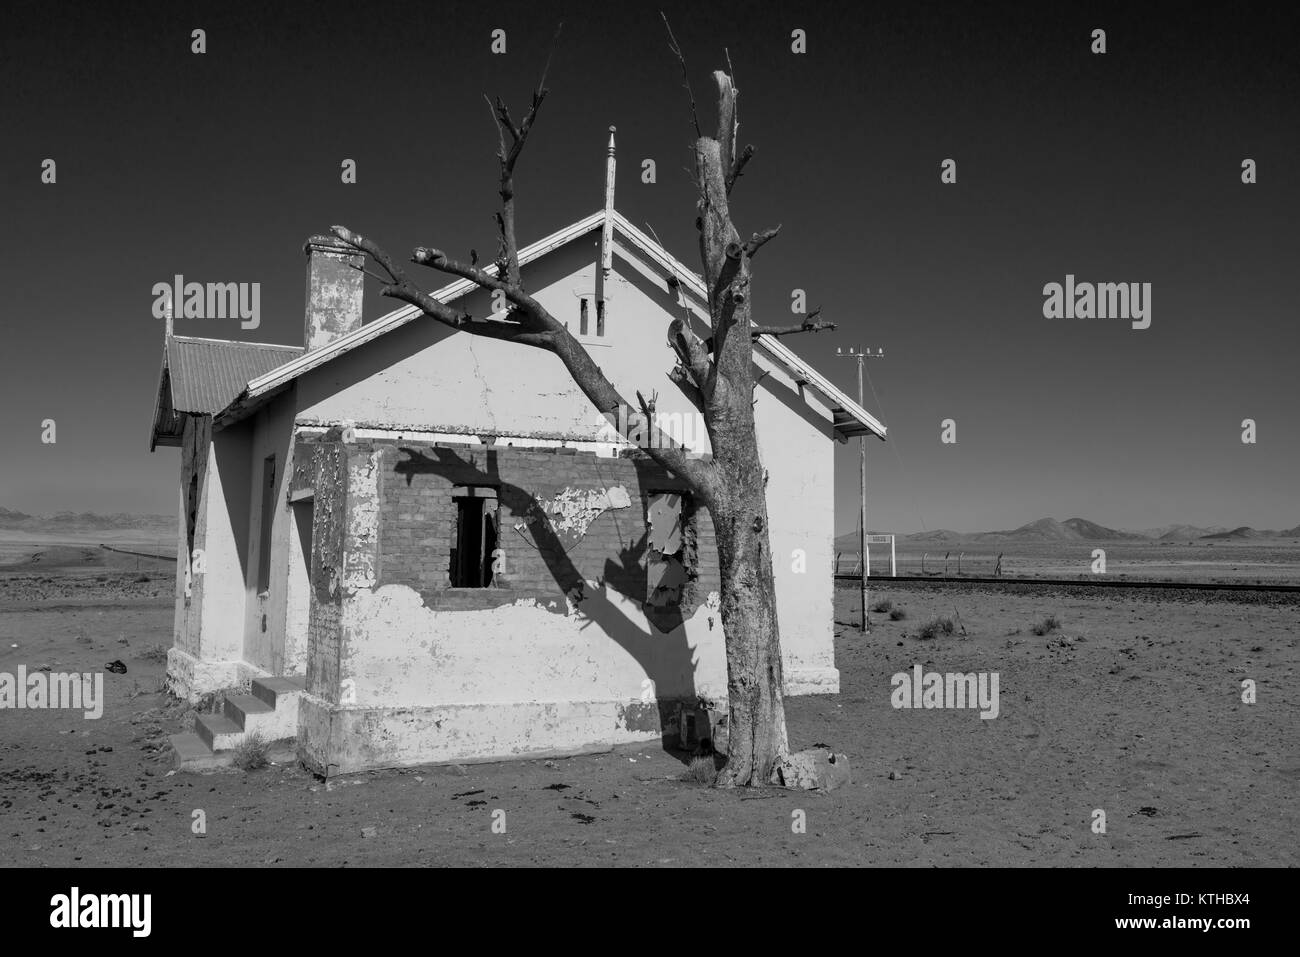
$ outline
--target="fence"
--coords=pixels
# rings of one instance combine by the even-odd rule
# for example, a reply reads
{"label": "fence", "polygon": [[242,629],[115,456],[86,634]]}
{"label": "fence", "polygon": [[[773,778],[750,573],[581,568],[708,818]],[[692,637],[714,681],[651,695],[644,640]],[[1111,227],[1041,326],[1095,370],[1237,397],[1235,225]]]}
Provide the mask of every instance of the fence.
{"label": "fence", "polygon": [[[1002,573],[1000,554],[977,553],[961,550],[927,551],[897,555],[891,536],[871,536],[868,541],[870,564],[868,577],[999,577]],[[835,574],[860,576],[862,569],[860,554],[855,551],[837,553],[835,564]],[[889,547],[878,550],[870,547],[876,537],[888,540]]]}

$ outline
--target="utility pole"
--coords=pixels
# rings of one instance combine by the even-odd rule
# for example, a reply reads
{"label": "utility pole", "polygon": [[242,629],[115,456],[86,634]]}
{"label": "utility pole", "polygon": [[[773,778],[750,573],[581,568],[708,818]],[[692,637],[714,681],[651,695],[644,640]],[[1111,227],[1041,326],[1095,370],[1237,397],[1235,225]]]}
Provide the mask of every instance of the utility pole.
{"label": "utility pole", "polygon": [[[867,434],[863,433],[860,437],[860,508],[859,523],[861,579],[860,584],[861,614],[861,629],[864,634],[868,632],[868,612],[869,606],[868,587],[870,554],[867,539],[866,504],[866,452]],[[868,349],[850,347],[846,353],[837,347],[836,353],[837,357],[855,358],[857,362],[858,394],[858,405],[864,407],[864,358],[884,358],[883,348],[878,349],[875,353]]]}

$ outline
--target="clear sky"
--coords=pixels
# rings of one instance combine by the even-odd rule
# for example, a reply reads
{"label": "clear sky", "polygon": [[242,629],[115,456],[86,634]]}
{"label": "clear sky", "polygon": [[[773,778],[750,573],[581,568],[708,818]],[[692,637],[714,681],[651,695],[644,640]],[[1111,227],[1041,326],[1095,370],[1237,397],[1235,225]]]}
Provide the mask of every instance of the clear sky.
{"label": "clear sky", "polygon": [[[788,321],[791,288],[803,288],[840,331],[785,341],[852,394],[855,364],[833,357],[837,346],[884,347],[865,404],[890,426],[890,442],[869,445],[870,525],[885,530],[1009,528],[1046,515],[1132,528],[1179,522],[1281,528],[1300,524],[1300,440],[1295,281],[1300,238],[1300,58],[1293,52],[1300,18],[1292,4],[1239,5],[1203,14],[1184,4],[954,5],[899,2],[839,6],[667,4],[707,125],[713,125],[708,76],[729,49],[741,94],[741,140],[759,149],[732,203],[742,233],[780,222],[784,230],[756,262],[758,320]],[[402,252],[416,245],[494,250],[495,134],[482,93],[502,94],[521,116],[559,18],[566,22],[549,78],[551,92],[518,173],[520,241],[526,243],[599,208],[607,126],[619,126],[618,208],[636,224],[648,223],[685,262],[696,258],[687,101],[655,5],[424,3],[14,5],[0,37],[0,174],[4,219],[0,506],[22,510],[173,511],[177,450],[147,451],[163,339],[150,288],[178,272],[200,281],[261,282],[262,327],[244,332],[236,320],[177,320],[177,333],[297,344],[302,338],[304,238],[343,222]],[[1152,283],[1152,327],[1141,331],[1120,320],[1043,318],[1043,284],[1077,280]],[[837,453],[837,528],[856,524],[857,441]],[[640,183],[641,159],[656,159],[658,183]],[[41,444],[41,420],[57,420],[57,444]],[[57,183],[40,183],[42,159],[57,160]],[[1258,162],[1258,183],[1241,183],[1242,159]],[[494,28],[506,29],[507,54],[489,52]],[[357,160],[357,184],[340,183],[344,158]],[[1241,443],[1242,419],[1257,421],[1258,443]],[[940,163],[957,160],[957,183],[940,183]],[[1106,29],[1107,53],[1091,54],[1093,28]],[[807,31],[807,53],[790,52],[792,29]],[[941,420],[955,419],[957,443],[941,443]],[[196,27],[207,30],[207,53],[190,53]],[[393,307],[368,293],[368,314]]]}

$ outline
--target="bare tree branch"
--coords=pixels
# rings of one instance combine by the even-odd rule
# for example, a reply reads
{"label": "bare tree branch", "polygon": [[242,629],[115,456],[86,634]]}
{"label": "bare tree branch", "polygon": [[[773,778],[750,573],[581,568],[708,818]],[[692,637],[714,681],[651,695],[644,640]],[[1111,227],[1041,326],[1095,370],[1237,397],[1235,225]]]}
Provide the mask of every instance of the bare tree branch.
{"label": "bare tree branch", "polygon": [[389,280],[381,291],[383,295],[404,301],[419,308],[428,315],[455,329],[461,329],[473,320],[468,312],[454,309],[428,295],[408,279],[403,269],[380,247],[365,237],[352,232],[345,227],[336,225],[331,227],[331,232],[339,239],[353,248],[366,254],[387,273]]}
{"label": "bare tree branch", "polygon": [[360,272],[386,285],[392,281],[391,277],[387,278],[383,277],[372,271],[365,268],[364,265],[360,266],[355,266],[349,263],[350,266]]}
{"label": "bare tree branch", "polygon": [[756,232],[748,242],[744,244],[744,254],[750,258],[753,258],[757,251],[766,243],[777,236],[781,228],[781,223],[777,227],[765,229],[760,232]]}
{"label": "bare tree branch", "polygon": [[730,195],[737,181],[743,174],[743,170],[755,153],[755,148],[752,144],[746,146],[736,159],[726,179],[726,186],[728,195]]}
{"label": "bare tree branch", "polygon": [[712,373],[712,363],[704,342],[691,329],[689,320],[679,318],[673,320],[668,329],[668,339],[683,369],[688,373],[691,384],[700,392],[702,398],[707,400],[713,392]]}
{"label": "bare tree branch", "polygon": [[736,142],[738,127],[738,91],[735,87],[732,77],[723,71],[715,71],[713,75],[718,89],[718,127],[717,138],[720,149],[719,159],[726,180],[730,180],[734,171]]}
{"label": "bare tree branch", "polygon": [[818,318],[822,309],[818,308],[807,315],[800,324],[787,326],[761,326],[755,325],[751,327],[751,336],[756,338],[761,335],[769,335],[775,337],[808,332],[817,332],[837,329],[836,323],[822,320]]}
{"label": "bare tree branch", "polygon": [[666,14],[660,11],[668,33],[670,49],[676,56],[681,66],[683,77],[683,84],[688,94],[694,128],[697,137],[703,136],[699,121],[696,103],[690,84],[688,71],[684,55],[674,36]]}
{"label": "bare tree branch", "polygon": [[[516,237],[514,170],[541,107],[548,93],[545,84],[554,50],[558,43],[563,25],[562,21],[557,28],[538,84],[533,93],[529,109],[521,124],[516,126],[508,108],[500,96],[496,100],[493,115],[499,138],[498,158],[500,167],[499,190],[502,206],[497,218],[501,248],[498,262],[502,264],[504,276],[509,284],[522,290],[522,281],[518,260],[518,246]],[[511,141],[508,149],[505,140],[505,133],[509,133]]]}

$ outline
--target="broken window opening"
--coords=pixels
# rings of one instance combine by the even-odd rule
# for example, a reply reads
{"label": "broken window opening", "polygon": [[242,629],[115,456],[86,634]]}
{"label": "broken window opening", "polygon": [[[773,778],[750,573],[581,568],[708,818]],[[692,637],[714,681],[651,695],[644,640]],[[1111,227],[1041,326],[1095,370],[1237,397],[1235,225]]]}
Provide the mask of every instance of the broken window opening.
{"label": "broken window opening", "polygon": [[647,587],[646,604],[655,609],[675,608],[690,601],[690,589],[696,577],[694,505],[689,495],[681,492],[651,492],[647,501]]}
{"label": "broken window opening", "polygon": [[605,316],[606,312],[605,307],[607,303],[602,299],[597,301],[596,305],[597,311],[596,334],[599,338],[605,336]]}
{"label": "broken window opening", "polygon": [[579,334],[584,336],[588,334],[588,328],[589,324],[588,317],[588,301],[585,297],[580,300],[580,311]]}
{"label": "broken window opening", "polygon": [[457,488],[453,494],[453,501],[456,507],[454,545],[449,566],[450,587],[467,588],[491,588],[494,575],[494,553],[497,549],[498,511],[497,488],[481,486],[464,486]]}

